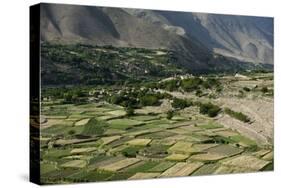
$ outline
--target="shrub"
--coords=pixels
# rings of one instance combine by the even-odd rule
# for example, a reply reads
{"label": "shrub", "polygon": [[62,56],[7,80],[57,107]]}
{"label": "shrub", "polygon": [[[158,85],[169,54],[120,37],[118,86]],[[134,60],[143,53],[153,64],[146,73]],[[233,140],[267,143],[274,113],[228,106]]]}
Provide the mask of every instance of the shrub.
{"label": "shrub", "polygon": [[234,118],[244,122],[249,122],[250,120],[250,118],[244,114],[240,112],[236,112],[228,108],[226,108],[224,109],[225,113]]}
{"label": "shrub", "polygon": [[170,118],[171,120],[174,114],[174,112],[172,111],[168,111],[167,113],[167,117],[166,118],[170,120]]}
{"label": "shrub", "polygon": [[238,92],[240,93],[236,96],[240,98],[246,97],[245,96],[245,94],[243,90],[239,90]]}
{"label": "shrub", "polygon": [[246,87],[243,87],[243,90],[247,92],[250,92],[250,88]]}
{"label": "shrub", "polygon": [[130,106],[125,109],[126,113],[127,116],[131,116],[134,115],[135,111],[134,113],[134,108]]}
{"label": "shrub", "polygon": [[201,97],[203,92],[199,89],[197,90],[196,91],[195,95]]}
{"label": "shrub", "polygon": [[215,99],[217,96],[214,94],[212,93],[207,96],[211,99]]}
{"label": "shrub", "polygon": [[64,102],[67,103],[71,103],[72,101],[72,94],[69,93],[65,93],[64,96]]}
{"label": "shrub", "polygon": [[268,92],[268,88],[266,87],[262,87],[261,91],[264,93],[267,93]]}
{"label": "shrub", "polygon": [[211,103],[206,103],[204,104],[200,104],[200,113],[202,114],[206,114],[210,117],[214,117],[217,116],[221,109],[220,107]]}
{"label": "shrub", "polygon": [[209,117],[213,117],[217,116],[218,112],[219,114],[220,108],[216,107],[214,108],[209,109],[208,114]]}
{"label": "shrub", "polygon": [[223,89],[222,86],[218,86],[217,88],[216,86],[216,92],[220,93],[220,91],[221,93]]}
{"label": "shrub", "polygon": [[69,130],[68,133],[70,135],[74,135],[76,133],[75,130]]}
{"label": "shrub", "polygon": [[125,157],[134,158],[135,158],[141,148],[140,146],[130,146],[126,148],[121,151],[121,152]]}
{"label": "shrub", "polygon": [[223,144],[229,144],[230,142],[234,142],[229,138],[228,138],[221,136],[215,135],[217,136],[212,136],[212,140],[204,142],[206,143],[210,143]]}

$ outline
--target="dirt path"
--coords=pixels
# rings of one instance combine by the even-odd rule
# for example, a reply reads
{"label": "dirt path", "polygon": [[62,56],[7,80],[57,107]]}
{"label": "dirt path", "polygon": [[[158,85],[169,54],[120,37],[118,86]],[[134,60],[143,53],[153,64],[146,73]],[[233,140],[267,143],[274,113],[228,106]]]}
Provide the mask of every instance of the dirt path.
{"label": "dirt path", "polygon": [[273,132],[274,124],[273,126],[274,114],[274,109],[273,102],[269,102],[261,99],[253,100],[249,99],[221,98],[216,101],[222,103],[222,107],[228,107],[235,111],[243,113],[250,117],[252,124],[244,123],[237,120],[228,120],[234,118],[228,117],[223,117],[220,121],[224,122],[224,125],[229,126],[235,127],[242,134],[246,130],[245,134],[251,135],[256,140],[260,142],[265,142],[272,143],[273,139]]}
{"label": "dirt path", "polygon": [[222,115],[222,117],[217,119],[217,122],[225,126],[226,127],[237,131],[242,135],[252,139],[253,140],[255,140],[258,145],[265,145],[269,144],[267,137],[257,132],[250,124],[244,123],[238,120],[232,118],[227,115]]}
{"label": "dirt path", "polygon": [[[217,121],[222,124],[226,127],[237,130],[241,134],[254,140],[260,145],[267,144],[273,144],[274,116],[274,108],[273,101],[268,100],[264,99],[243,99],[227,97],[223,97],[215,100],[214,99],[214,103],[219,104],[222,108],[227,107],[235,111],[244,113],[252,120],[251,124],[245,123],[235,119],[227,115],[222,115],[217,118]],[[167,93],[177,98],[186,99],[194,97],[194,95],[178,92],[171,92],[163,90],[156,90],[162,93],[166,92]]]}

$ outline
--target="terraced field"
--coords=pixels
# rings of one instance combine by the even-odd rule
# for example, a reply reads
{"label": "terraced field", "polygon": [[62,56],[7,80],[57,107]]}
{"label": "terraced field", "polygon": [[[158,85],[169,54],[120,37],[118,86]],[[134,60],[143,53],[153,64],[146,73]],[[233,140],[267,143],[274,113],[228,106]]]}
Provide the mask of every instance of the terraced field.
{"label": "terraced field", "polygon": [[195,119],[188,116],[185,110],[167,120],[166,113],[161,112],[151,113],[151,108],[145,107],[136,110],[133,115],[127,116],[125,107],[104,102],[94,102],[86,104],[63,104],[43,105],[42,113],[41,138],[41,181],[45,184],[98,181],[155,178],[196,175],[216,174],[240,172],[253,172],[273,169],[273,147],[259,145],[255,141],[224,125],[219,123],[216,118],[209,118],[198,113]]}

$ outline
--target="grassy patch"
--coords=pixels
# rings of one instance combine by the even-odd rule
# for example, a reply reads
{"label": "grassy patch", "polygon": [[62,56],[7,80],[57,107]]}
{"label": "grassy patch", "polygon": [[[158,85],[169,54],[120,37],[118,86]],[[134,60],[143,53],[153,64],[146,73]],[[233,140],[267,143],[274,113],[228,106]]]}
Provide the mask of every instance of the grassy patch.
{"label": "grassy patch", "polygon": [[43,159],[55,159],[64,157],[69,155],[72,153],[70,153],[72,149],[52,149],[48,151],[47,151],[45,155],[43,155]]}
{"label": "grassy patch", "polygon": [[44,115],[53,116],[66,116],[70,115],[70,112],[68,110],[68,106],[66,105],[60,105],[58,106],[51,106],[49,109],[49,110],[43,112]]}
{"label": "grassy patch", "polygon": [[255,171],[261,170],[262,169],[267,166],[267,165],[271,163],[271,162],[259,159],[255,157],[248,155],[240,155],[240,156],[227,160],[223,162],[224,165],[238,167],[242,168],[251,169]]}
{"label": "grassy patch", "polygon": [[40,166],[40,174],[42,175],[53,171],[57,170],[56,167],[56,165],[55,164],[45,163],[41,163]]}
{"label": "grassy patch", "polygon": [[132,165],[137,163],[140,162],[140,159],[134,158],[124,158],[126,159],[122,159],[112,163],[108,164],[104,166],[99,167],[100,169],[110,171],[118,171]]}
{"label": "grassy patch", "polygon": [[89,165],[93,165],[98,164],[98,163],[112,158],[112,156],[102,155],[103,154],[99,155],[93,156],[94,157],[90,159],[89,164]]}
{"label": "grassy patch", "polygon": [[207,123],[209,124],[198,125],[198,127],[206,129],[212,129],[223,128],[223,126],[219,124],[212,122]]}
{"label": "grassy patch", "polygon": [[66,177],[70,176],[77,173],[78,171],[78,169],[71,169],[69,168],[67,169],[52,171],[43,175],[42,178],[42,179],[46,179],[51,180],[52,183],[55,183],[65,178]]}
{"label": "grassy patch", "polygon": [[123,110],[116,110],[107,112],[109,114],[114,116],[115,117],[122,116],[126,115],[126,112]]}
{"label": "grassy patch", "polygon": [[96,135],[100,135],[104,133],[105,129],[105,127],[107,127],[108,126],[106,122],[102,121],[99,121],[94,118],[92,118],[84,127],[84,129],[82,133],[84,135],[89,136]]}
{"label": "grassy patch", "polygon": [[241,135],[237,135],[235,136],[231,136],[230,139],[238,143],[239,143],[244,146],[256,146],[256,142],[248,138]]}
{"label": "grassy patch", "polygon": [[125,130],[131,128],[135,126],[142,125],[143,123],[143,122],[135,120],[129,119],[125,119],[126,118],[122,119],[118,119],[110,120],[107,122],[110,124],[110,128],[117,129]]}
{"label": "grassy patch", "polygon": [[124,171],[131,173],[145,172],[149,170],[159,164],[159,162],[153,161],[146,161],[148,162],[143,162],[140,164],[134,165],[131,167],[124,169]]}
{"label": "grassy patch", "polygon": [[140,138],[146,138],[157,139],[161,139],[176,135],[177,134],[165,131],[161,131],[161,132],[150,133],[139,136],[137,137]]}
{"label": "grassy patch", "polygon": [[141,116],[134,116],[129,119],[131,119],[139,121],[149,121],[158,119],[161,117],[148,115],[147,116],[143,116],[139,115]]}
{"label": "grassy patch", "polygon": [[[93,170],[95,171],[91,171],[84,174],[86,175],[78,178],[80,178],[85,181],[93,181],[91,182],[100,181],[105,181],[109,179],[110,177],[114,175],[114,173],[112,172],[100,170]],[[75,177],[71,177],[74,178],[75,180]]]}
{"label": "grassy patch", "polygon": [[117,136],[119,135],[116,136],[104,137],[101,138],[102,144],[106,144],[105,145],[110,143],[121,138],[121,136]]}
{"label": "grassy patch", "polygon": [[188,142],[184,142],[180,141],[181,142],[178,142],[167,150],[170,152],[177,153],[182,153],[180,154],[187,153],[191,153],[196,152],[198,151],[194,148],[192,148],[192,143]]}
{"label": "grassy patch", "polygon": [[132,139],[133,138],[127,137],[123,137],[110,143],[107,145],[110,146],[112,148],[125,144],[125,142],[126,142]]}
{"label": "grassy patch", "polygon": [[87,124],[90,119],[88,118],[80,120],[75,123],[75,126],[81,126]]}
{"label": "grassy patch", "polygon": [[220,165],[216,163],[212,163],[210,164],[206,164],[204,165],[193,173],[192,176],[207,175],[213,174],[219,166]]}
{"label": "grassy patch", "polygon": [[162,158],[167,156],[168,154],[167,149],[170,147],[166,145],[154,144],[156,145],[153,145],[146,147],[139,151],[139,154],[146,157],[153,158]]}
{"label": "grassy patch", "polygon": [[173,162],[161,162],[161,163],[147,171],[154,172],[162,172],[173,166],[175,163]]}
{"label": "grassy patch", "polygon": [[49,135],[49,134],[62,135],[67,135],[68,131],[73,130],[77,133],[78,133],[78,134],[82,132],[83,128],[83,126],[79,126],[75,127],[72,126],[73,122],[65,120],[63,121],[59,124],[53,125],[52,126],[41,130],[41,133]]}
{"label": "grassy patch", "polygon": [[129,145],[141,146],[145,146],[149,144],[151,141],[151,139],[141,139],[137,138],[139,139],[134,139],[127,142]]}
{"label": "grassy patch", "polygon": [[191,155],[187,154],[172,154],[170,155],[165,158],[166,160],[177,161],[184,161]]}
{"label": "grassy patch", "polygon": [[260,170],[262,171],[270,171],[274,170],[274,163],[271,163],[265,166],[265,167]]}
{"label": "grassy patch", "polygon": [[71,160],[73,161],[69,161],[61,165],[61,167],[66,168],[83,168],[87,165],[86,161],[82,160]]}
{"label": "grassy patch", "polygon": [[239,154],[244,151],[243,150],[239,148],[231,146],[232,145],[221,144],[223,145],[219,145],[211,148],[207,150],[210,153],[225,155],[229,157],[235,155]]}
{"label": "grassy patch", "polygon": [[126,180],[130,177],[134,175],[134,173],[130,172],[117,172],[119,173],[115,173],[111,178],[110,176],[110,180],[114,181],[115,180]]}
{"label": "grassy patch", "polygon": [[209,162],[217,161],[226,157],[226,155],[219,154],[203,153],[204,154],[200,154],[192,155],[190,158],[190,160],[200,161]]}

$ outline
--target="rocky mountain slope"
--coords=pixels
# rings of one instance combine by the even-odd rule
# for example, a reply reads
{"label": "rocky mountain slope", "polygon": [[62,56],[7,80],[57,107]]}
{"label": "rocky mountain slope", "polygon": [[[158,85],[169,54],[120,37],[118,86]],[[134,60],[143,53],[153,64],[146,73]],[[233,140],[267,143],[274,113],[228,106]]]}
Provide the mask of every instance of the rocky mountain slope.
{"label": "rocky mountain slope", "polygon": [[205,46],[216,53],[236,58],[245,61],[256,63],[273,64],[273,18],[242,16],[211,14],[198,13],[158,11],[150,10],[144,10],[126,9],[127,12],[135,16],[157,25],[167,30],[173,31],[179,35],[192,37],[201,42]]}
{"label": "rocky mountain slope", "polygon": [[[53,4],[42,4],[41,9],[41,40],[53,43],[74,44],[79,43],[103,46],[104,45],[112,45],[118,47],[132,47],[154,49],[167,49],[174,52],[177,59],[177,64],[193,71],[216,69],[223,67],[229,68],[236,63],[240,65],[242,61],[252,62],[256,64],[264,63],[269,64],[273,64],[272,56],[273,50],[272,19],[262,18],[202,14],[198,14],[179,12],[161,11],[130,9],[110,8],[87,6],[80,6]],[[213,52],[223,55],[223,56],[216,56]],[[232,58],[222,57],[228,56]]]}

